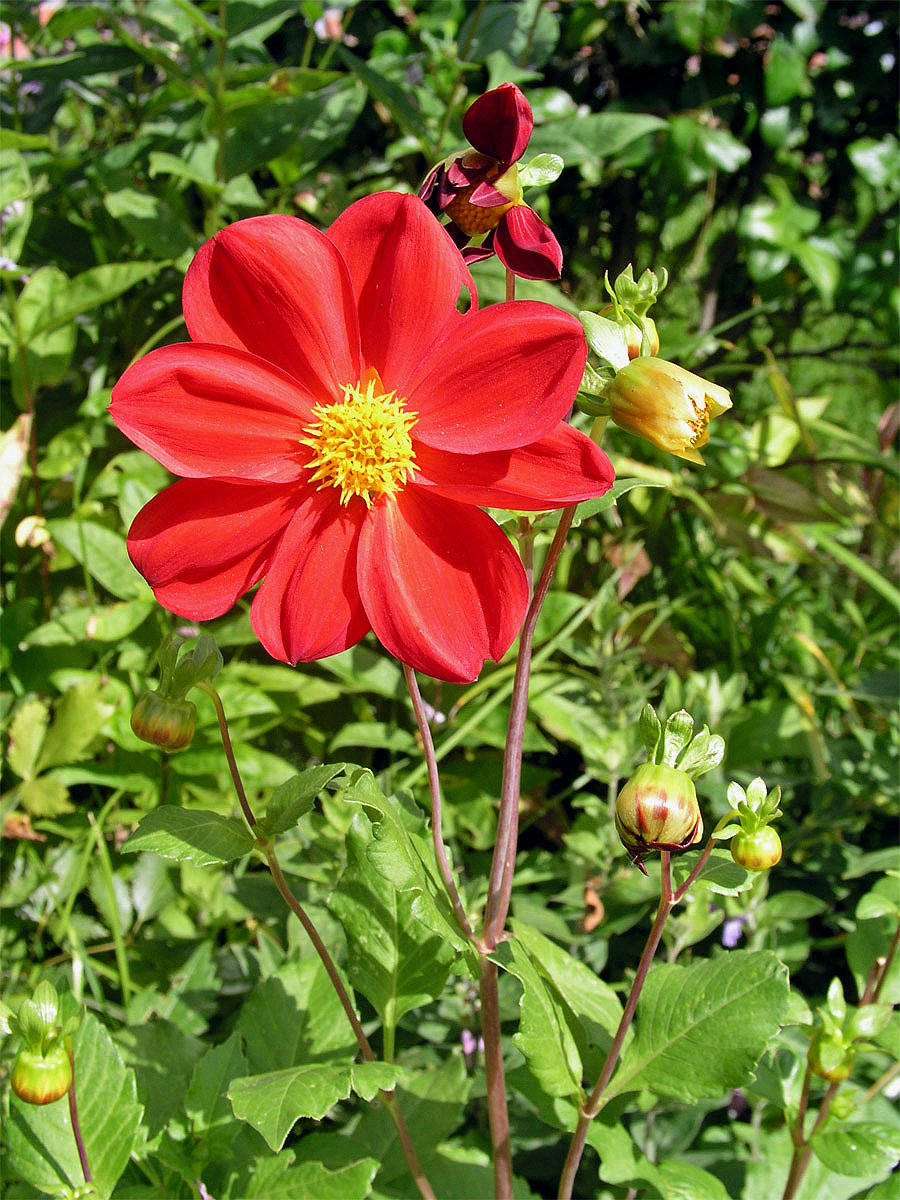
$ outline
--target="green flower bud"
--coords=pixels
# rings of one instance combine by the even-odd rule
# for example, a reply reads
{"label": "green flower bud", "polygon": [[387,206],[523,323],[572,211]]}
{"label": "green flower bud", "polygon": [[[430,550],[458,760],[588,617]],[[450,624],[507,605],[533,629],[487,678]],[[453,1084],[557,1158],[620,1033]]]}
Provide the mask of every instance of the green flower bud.
{"label": "green flower bud", "polygon": [[845,1047],[839,1039],[831,1035],[824,1029],[819,1029],[813,1037],[808,1054],[808,1064],[813,1073],[832,1082],[839,1082],[847,1079],[852,1071],[856,1055],[856,1049],[852,1047]]}
{"label": "green flower bud", "polygon": [[14,1063],[11,1074],[11,1085],[14,1092],[24,1102],[35,1105],[49,1104],[61,1098],[67,1093],[72,1081],[72,1067],[69,1055],[71,1040],[67,1037],[64,1043],[58,1040],[44,1053],[34,1049],[25,1048],[20,1051]]}
{"label": "green flower bud", "polygon": [[731,855],[735,863],[749,870],[757,871],[769,869],[777,864],[782,856],[782,846],[780,838],[776,830],[770,826],[765,826],[752,833],[742,832],[735,835],[730,844]]}
{"label": "green flower bud", "polygon": [[154,691],[146,691],[139,698],[131,716],[131,728],[139,739],[157,746],[168,753],[183,749],[192,742],[196,725],[196,708],[193,703],[184,699],[169,699]]}
{"label": "green flower bud", "polygon": [[635,864],[644,869],[641,861],[648,852],[659,850],[671,851],[685,849],[699,840],[703,831],[703,823],[693,782],[685,772],[667,765],[647,762],[641,765],[622,789],[616,801],[615,824],[619,837]]}

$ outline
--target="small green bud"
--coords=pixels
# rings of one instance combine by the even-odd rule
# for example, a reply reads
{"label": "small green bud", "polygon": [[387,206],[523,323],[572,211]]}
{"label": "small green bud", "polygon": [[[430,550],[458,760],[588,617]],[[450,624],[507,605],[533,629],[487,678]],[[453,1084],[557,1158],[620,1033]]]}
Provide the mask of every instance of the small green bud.
{"label": "small green bud", "polygon": [[615,825],[619,837],[635,864],[643,869],[642,860],[645,855],[656,850],[682,850],[697,842],[703,834],[703,823],[693,782],[685,772],[664,764],[644,763],[635,772],[620,792],[616,802]]}
{"label": "small green bud", "polygon": [[170,699],[152,691],[146,691],[139,698],[131,716],[131,728],[138,738],[171,753],[183,749],[191,743],[195,732],[197,712],[194,704],[184,699]]}
{"label": "small green bud", "polygon": [[776,830],[770,826],[765,826],[752,833],[741,832],[735,835],[730,844],[731,855],[735,863],[748,870],[758,871],[770,869],[778,863],[782,856],[782,846],[780,838]]}
{"label": "small green bud", "polygon": [[35,1105],[49,1104],[61,1098],[67,1093],[72,1081],[72,1068],[70,1056],[71,1040],[67,1037],[64,1042],[57,1040],[43,1053],[39,1050],[23,1048],[16,1057],[11,1074],[11,1085],[14,1092],[24,1102]]}
{"label": "small green bud", "polygon": [[856,1055],[856,1048],[844,1046],[839,1037],[832,1036],[824,1029],[819,1029],[813,1037],[808,1054],[808,1064],[813,1073],[832,1082],[838,1082],[847,1079],[852,1072]]}

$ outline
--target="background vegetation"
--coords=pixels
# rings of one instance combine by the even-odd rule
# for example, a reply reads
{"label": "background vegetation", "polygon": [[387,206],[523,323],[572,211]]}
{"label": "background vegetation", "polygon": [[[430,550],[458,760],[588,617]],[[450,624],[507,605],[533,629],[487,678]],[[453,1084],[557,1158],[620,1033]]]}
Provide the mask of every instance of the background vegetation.
{"label": "background vegetation", "polygon": [[[888,2],[692,0],[656,3],[351,2],[326,14],[315,0],[121,0],[117,3],[7,4],[0,199],[3,240],[3,626],[3,997],[14,1008],[42,976],[87,1005],[110,1081],[104,1096],[126,1150],[109,1172],[120,1196],[211,1196],[367,1195],[409,1195],[410,1183],[376,1113],[339,1107],[328,1125],[352,1133],[358,1161],[318,1153],[314,1122],[300,1122],[279,1161],[213,1086],[237,1073],[228,1056],[279,1062],[281,1030],[325,1012],[304,937],[290,925],[270,877],[252,864],[227,874],[121,850],[138,817],[164,803],[232,813],[234,804],[211,705],[201,696],[199,732],[190,751],[165,759],[136,740],[128,722],[165,632],[192,630],[159,608],[125,556],[124,535],[136,511],[168,478],[118,434],[105,414],[111,386],[133,357],[187,336],[179,313],[182,273],[201,242],[228,221],[264,212],[290,212],[325,228],[351,200],[379,189],[415,190],[431,163],[463,146],[460,119],[472,98],[508,79],[526,90],[537,121],[529,151],[563,155],[561,178],[528,199],[552,225],[565,253],[562,287],[522,283],[517,294],[598,311],[604,271],[667,267],[672,280],[655,312],[664,354],[732,389],[735,409],[715,424],[702,471],[611,429],[605,444],[620,474],[653,482],[578,527],[541,621],[526,748],[524,831],[513,912],[620,988],[641,951],[656,887],[630,868],[613,831],[609,805],[639,757],[636,717],[648,699],[668,713],[683,706],[727,740],[726,762],[699,786],[710,825],[726,810],[726,782],[761,776],[784,789],[783,864],[737,895],[699,898],[670,924],[664,951],[670,962],[722,955],[724,922],[743,947],[772,949],[790,969],[801,1021],[837,975],[851,1003],[896,929],[896,868],[897,696],[897,5]],[[246,603],[209,627],[227,659],[220,685],[245,781],[256,800],[315,760],[368,765],[385,788],[423,790],[424,775],[400,668],[372,643],[297,671],[270,662],[251,635]],[[674,1157],[717,1176],[727,1196],[763,1200],[789,1155],[784,1113],[805,1043],[794,1023],[744,1093],[692,1107],[653,1099],[627,1122],[629,1152],[655,1162]],[[400,1020],[395,1051],[421,1082],[417,1130],[441,1150],[446,1195],[488,1194],[482,1078],[460,1039],[477,1025],[471,983],[458,977],[440,999]],[[489,864],[511,663],[505,661],[468,688],[436,686],[428,693],[447,791],[446,832],[474,902]],[[347,806],[328,796],[290,835],[285,869],[340,959],[347,947],[328,900],[346,865]],[[525,1194],[552,1195],[567,1142],[523,1097],[514,1108],[515,1166]],[[851,1177],[815,1159],[805,1184],[816,1197],[883,1196],[890,1155]],[[30,1196],[54,1186],[21,1133],[7,1152],[5,1195]],[[622,1198],[635,1179],[614,1156],[588,1151],[578,1194]],[[856,1065],[853,1083],[863,1092],[893,1061],[897,1024]],[[502,298],[503,274],[491,262],[475,267],[482,303]],[[274,1172],[322,1165],[345,1176],[280,1182]],[[519,984],[505,975],[504,1018],[516,1029]],[[876,1096],[877,1121],[898,1128],[890,1102]]]}

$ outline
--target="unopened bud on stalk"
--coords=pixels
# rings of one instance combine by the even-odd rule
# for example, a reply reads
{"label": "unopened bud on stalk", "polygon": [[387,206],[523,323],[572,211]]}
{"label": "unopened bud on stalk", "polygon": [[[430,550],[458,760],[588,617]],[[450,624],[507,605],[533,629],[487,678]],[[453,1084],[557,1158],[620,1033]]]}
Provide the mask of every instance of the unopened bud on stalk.
{"label": "unopened bud on stalk", "polygon": [[641,861],[646,854],[660,850],[676,851],[685,849],[699,840],[703,831],[703,824],[694,784],[684,771],[658,763],[647,763],[640,765],[616,798],[615,826],[620,839],[636,865],[646,872]]}
{"label": "unopened bud on stalk", "polygon": [[24,1102],[34,1105],[45,1105],[56,1101],[66,1094],[72,1082],[72,1068],[69,1053],[71,1039],[67,1038],[62,1041],[55,1041],[45,1052],[40,1050],[22,1049],[17,1056],[12,1069],[10,1080],[13,1092]]}
{"label": "unopened bud on stalk", "polygon": [[191,743],[196,728],[197,712],[193,703],[184,698],[190,689],[213,678],[222,668],[222,657],[210,635],[201,636],[193,648],[178,658],[184,640],[176,635],[171,635],[163,641],[157,655],[161,676],[158,690],[145,691],[138,700],[131,717],[131,728],[137,737],[168,752],[180,751]]}
{"label": "unopened bud on stalk", "polygon": [[131,717],[131,728],[137,737],[168,752],[174,752],[183,749],[191,743],[195,732],[197,713],[195,705],[186,699],[178,700],[168,698],[156,692],[147,690],[141,695],[136,704]]}

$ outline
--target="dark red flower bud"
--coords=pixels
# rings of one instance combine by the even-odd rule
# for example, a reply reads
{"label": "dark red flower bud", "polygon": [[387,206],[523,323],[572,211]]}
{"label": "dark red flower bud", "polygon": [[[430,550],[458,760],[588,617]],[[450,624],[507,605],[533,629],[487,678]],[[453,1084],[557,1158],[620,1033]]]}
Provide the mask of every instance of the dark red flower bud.
{"label": "dark red flower bud", "polygon": [[517,204],[510,209],[494,235],[494,246],[497,256],[506,267],[515,274],[524,278],[553,281],[560,278],[562,265],[562,251],[552,231],[531,208],[524,204]]}
{"label": "dark red flower bud", "polygon": [[131,728],[137,737],[168,752],[178,751],[189,745],[193,738],[196,725],[196,709],[193,703],[184,699],[178,700],[166,698],[154,691],[146,691],[139,698],[131,716]]}
{"label": "dark red flower bud", "polygon": [[462,122],[464,134],[471,145],[481,152],[503,163],[511,164],[517,161],[524,152],[533,130],[533,117],[531,107],[520,89],[514,83],[505,83],[476,99],[466,112]]}
{"label": "dark red flower bud", "polygon": [[648,852],[659,850],[682,850],[695,843],[702,836],[703,824],[693,782],[685,772],[663,764],[643,763],[634,773],[617,798],[615,812],[615,826],[620,839],[637,865]]}

